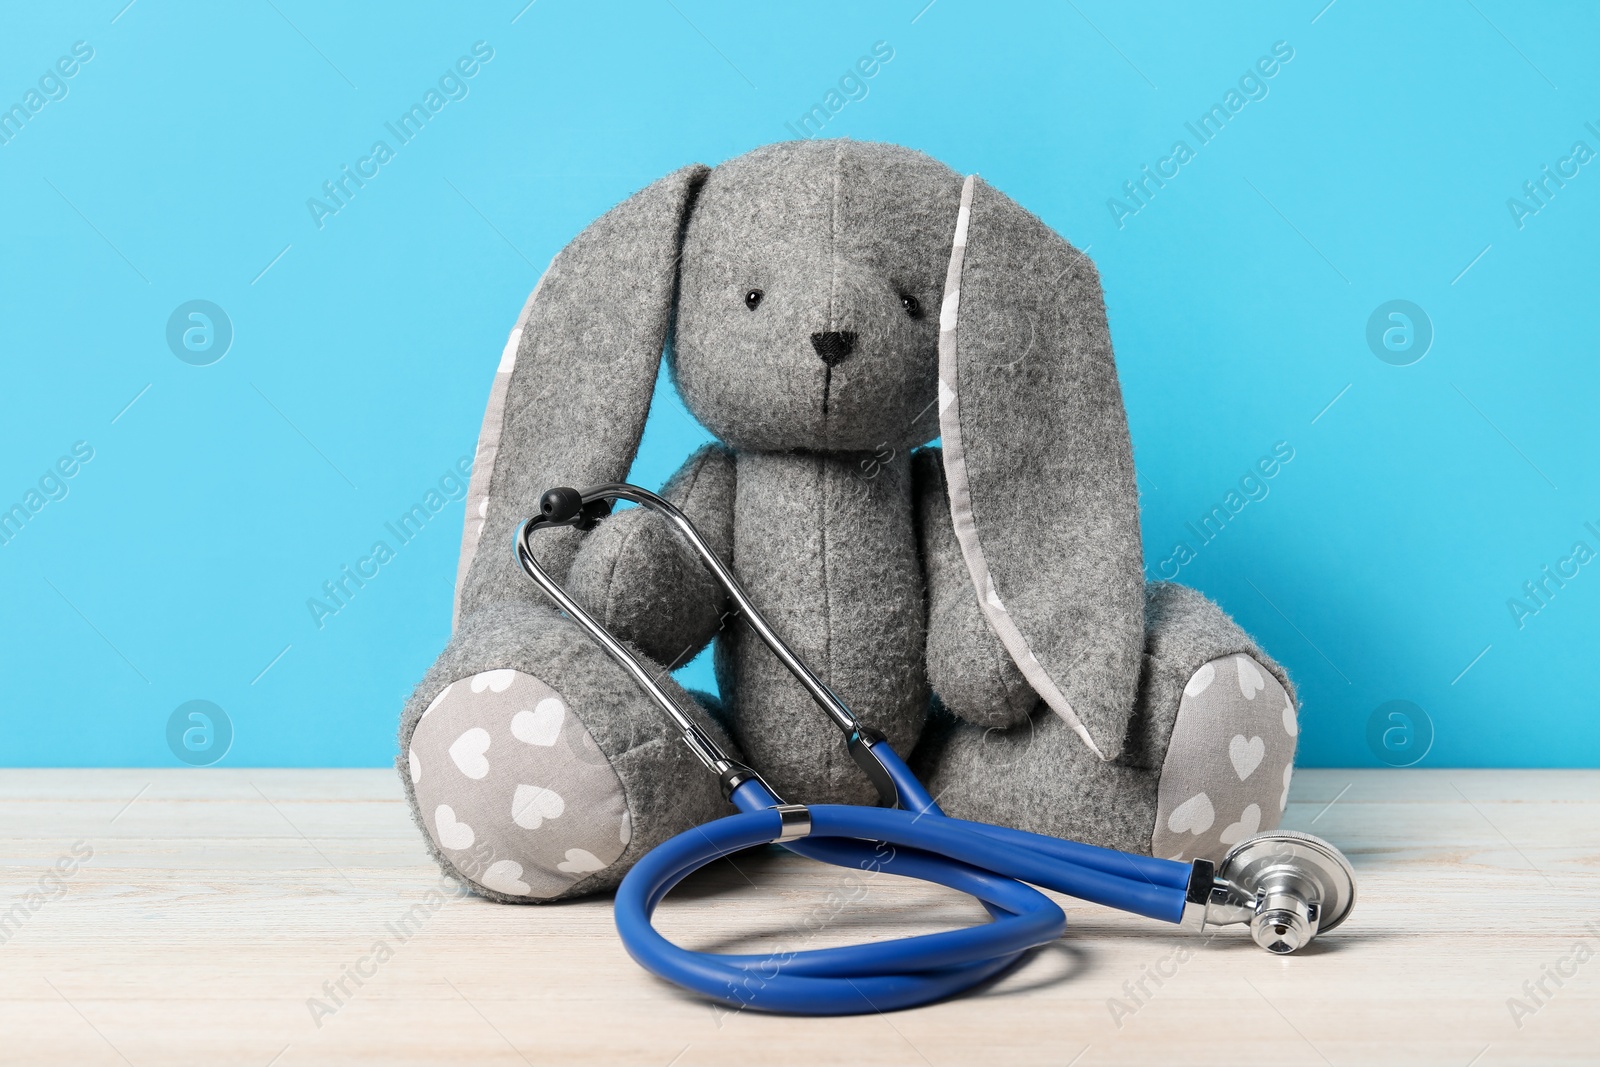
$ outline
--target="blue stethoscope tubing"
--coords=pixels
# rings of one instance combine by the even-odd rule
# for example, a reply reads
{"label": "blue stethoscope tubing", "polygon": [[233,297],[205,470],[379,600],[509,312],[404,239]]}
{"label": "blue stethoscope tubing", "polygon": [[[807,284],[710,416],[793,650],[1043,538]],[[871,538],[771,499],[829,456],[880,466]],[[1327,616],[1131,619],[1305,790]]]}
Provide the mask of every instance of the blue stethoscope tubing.
{"label": "blue stethoscope tubing", "polygon": [[[624,945],[635,961],[662,978],[729,1006],[803,1015],[840,1015],[892,1010],[925,1004],[965,990],[999,974],[1031,950],[1058,939],[1066,929],[1065,913],[1035,886],[1170,923],[1182,922],[1193,877],[1192,866],[946,816],[886,740],[863,726],[772,629],[737,581],[678,508],[657,495],[620,482],[583,490],[553,488],[541,498],[541,514],[524,522],[514,537],[517,560],[561,610],[586,630],[676,724],[690,749],[719,779],[739,813],[692,828],[655,847],[635,864],[616,891],[615,920]],[[786,805],[753,771],[729,757],[697,722],[683,712],[627,647],[589,615],[538,563],[528,542],[534,531],[563,525],[587,529],[607,514],[614,499],[627,499],[663,514],[674,523],[736,603],[740,614],[843,732],[847,749],[892,806]],[[654,911],[673,887],[702,867],[744,849],[775,842],[802,856],[846,868],[917,878],[970,894],[984,905],[992,920],[972,927],[852,946],[759,954],[723,954],[688,950],[664,938],[651,924]],[[794,831],[785,816],[796,816],[803,829]]]}
{"label": "blue stethoscope tubing", "polygon": [[683,949],[660,934],[650,921],[657,906],[678,882],[708,864],[742,850],[777,840],[783,831],[776,798],[757,778],[740,783],[731,798],[741,812],[680,833],[643,856],[619,885],[614,919],[627,952],[643,967],[662,978],[732,1007],[802,1015],[856,1014],[916,1007],[961,992],[1004,972],[1030,950],[1057,940],[1067,927],[1064,911],[1034,886],[1041,886],[1085,900],[1177,924],[1182,917],[1190,865],[944,816],[900,758],[881,743],[873,747],[912,810],[840,805],[810,805],[811,834],[782,846],[809,858],[848,868],[906,876],[940,884],[978,898],[992,914],[991,922],[961,929],[855,946],[760,954],[720,954]]}

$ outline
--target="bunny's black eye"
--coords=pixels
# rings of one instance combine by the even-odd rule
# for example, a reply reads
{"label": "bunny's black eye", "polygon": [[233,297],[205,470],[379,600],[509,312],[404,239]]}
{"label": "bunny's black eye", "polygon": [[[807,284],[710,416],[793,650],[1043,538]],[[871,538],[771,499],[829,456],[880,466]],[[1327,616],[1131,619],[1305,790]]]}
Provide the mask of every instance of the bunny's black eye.
{"label": "bunny's black eye", "polygon": [[903,307],[909,316],[914,319],[920,319],[923,314],[923,309],[921,304],[914,296],[907,294],[902,294],[900,298]]}
{"label": "bunny's black eye", "polygon": [[764,297],[763,291],[759,289],[751,289],[744,295],[744,302],[749,309],[753,311],[759,306]]}

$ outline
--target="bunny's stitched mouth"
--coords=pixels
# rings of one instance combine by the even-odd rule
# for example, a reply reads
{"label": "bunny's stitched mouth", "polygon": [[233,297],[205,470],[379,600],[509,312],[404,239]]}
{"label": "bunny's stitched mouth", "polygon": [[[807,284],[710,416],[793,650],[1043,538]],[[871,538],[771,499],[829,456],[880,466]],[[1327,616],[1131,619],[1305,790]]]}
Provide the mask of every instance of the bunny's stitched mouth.
{"label": "bunny's stitched mouth", "polygon": [[811,334],[812,344],[825,367],[822,400],[822,414],[825,434],[827,425],[833,368],[851,355],[857,339],[857,334],[853,331],[830,331]]}

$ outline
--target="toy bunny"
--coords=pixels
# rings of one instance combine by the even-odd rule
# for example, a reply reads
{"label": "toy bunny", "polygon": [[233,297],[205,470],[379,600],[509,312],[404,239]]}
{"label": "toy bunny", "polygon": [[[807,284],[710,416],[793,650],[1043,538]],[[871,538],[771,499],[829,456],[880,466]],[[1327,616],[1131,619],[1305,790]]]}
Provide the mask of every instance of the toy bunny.
{"label": "toy bunny", "polygon": [[[714,168],[692,165],[660,179],[595,221],[554,258],[506,344],[480,437],[461,556],[454,635],[402,714],[400,767],[413,810],[439,863],[483,895],[506,902],[545,901],[612,888],[642,853],[672,834],[728,811],[716,787],[634,682],[524,577],[512,557],[512,532],[548,488],[624,480],[635,455],[663,356],[685,404],[717,440],[691,455],[663,491],[688,514],[779,631],[843,701],[911,760],[947,813],[1171,858],[1218,857],[1232,841],[1276,826],[1287,796],[1298,722],[1287,677],[1229,618],[1196,591],[1144,580],[1131,450],[1097,274],[1090,260],[990,185],[905,148],[835,139],[771,144]],[[660,516],[630,508],[592,528],[540,534],[540,560],[597,619],[657,666],[669,693],[793,802],[875,803],[873,789],[803,689],[734,617],[710,575]],[[714,640],[720,699],[679,690],[667,673]]]}

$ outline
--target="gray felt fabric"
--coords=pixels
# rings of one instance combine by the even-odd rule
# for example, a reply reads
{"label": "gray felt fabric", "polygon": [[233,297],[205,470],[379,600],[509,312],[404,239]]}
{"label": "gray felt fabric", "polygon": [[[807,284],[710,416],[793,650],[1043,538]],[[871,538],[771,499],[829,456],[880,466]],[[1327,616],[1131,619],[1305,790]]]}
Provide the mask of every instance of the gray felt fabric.
{"label": "gray felt fabric", "polygon": [[[865,723],[884,732],[899,752],[910,751],[921,731],[930,696],[923,666],[923,581],[914,533],[909,456],[899,455],[875,467],[862,468],[870,457],[860,454],[750,452],[739,454],[733,561],[751,599],[796,652]],[[753,763],[782,795],[812,802],[876,803],[876,792],[843,748],[838,730],[770,652],[745,626],[733,625],[717,641],[716,668],[734,734]]]}
{"label": "gray felt fabric", "polygon": [[[707,179],[686,235],[679,317],[670,367],[690,412],[722,441],[740,452],[903,450],[937,437],[936,396],[937,315],[961,181],[947,166],[895,146],[819,140],[769,145],[717,167]],[[810,336],[824,330],[856,333],[853,354],[831,368],[820,359]],[[747,309],[743,296],[753,288],[765,294],[755,311]],[[914,318],[902,308],[902,296],[915,297],[922,313]]]}
{"label": "gray felt fabric", "polygon": [[[725,621],[726,595],[694,550],[664,517],[640,507],[613,514],[585,537],[569,572],[567,590],[602,624],[658,662],[676,669],[700,652]],[[713,443],[698,449],[670,480],[661,494],[681,508],[710,546],[724,560],[731,558],[733,531],[734,461],[730,450]]]}
{"label": "gray felt fabric", "polygon": [[[729,812],[718,787],[633,681],[573,623],[540,606],[506,600],[464,617],[451,641],[415,691],[402,716],[398,766],[414,815],[436,860],[482,895],[504,902],[520,903],[578,895],[614,887],[638,856],[673,834]],[[436,840],[438,804],[449,804],[460,817],[480,804],[499,802],[482,796],[485,786],[508,790],[514,799],[515,785],[550,786],[536,777],[550,772],[549,751],[502,733],[512,729],[517,711],[538,712],[538,701],[552,694],[566,706],[563,721],[571,730],[581,729],[588,740],[572,735],[574,751],[597,750],[619,782],[628,815],[630,841],[608,865],[598,871],[574,872],[583,875],[547,898],[508,892],[481,881],[491,864],[509,860],[523,867],[520,881],[550,889],[551,881],[529,882],[551,855],[545,842],[529,838],[520,852],[508,827],[500,827],[494,852],[441,850]],[[519,692],[536,698],[528,708],[467,700],[462,714],[475,712],[482,722],[460,724],[492,731],[491,764],[503,753],[509,762],[490,779],[429,778],[429,770],[446,766],[437,752],[440,739],[423,732],[422,792],[412,779],[409,756],[423,714],[446,688],[470,698],[474,678],[509,669],[530,679]],[[574,845],[599,855],[582,842],[601,839],[618,825],[613,803],[595,781],[605,779],[596,767],[583,775],[592,806],[563,811],[563,832],[573,834]],[[667,676],[660,680],[674,700],[720,739],[727,735]],[[442,738],[446,751],[460,736]],[[448,783],[446,792],[434,791],[440,780]]]}
{"label": "gray felt fabric", "polygon": [[949,519],[949,507],[939,449],[926,447],[913,455],[913,472],[917,495],[919,541],[928,583],[926,661],[929,682],[946,710],[962,720],[983,727],[1006,727],[1021,724],[1039,704],[1039,696],[1031,689],[1007,651],[996,638],[980,606]]}
{"label": "gray felt fabric", "polygon": [[[492,601],[509,598],[544,604],[543,595],[525,579],[508,549],[515,524],[538,510],[539,496],[554,485],[583,486],[623,479],[631,462],[648,412],[671,313],[682,226],[707,168],[696,165],[679,170],[644,189],[597,219],[556,256],[540,282],[538,296],[525,321],[509,384],[489,489],[486,519],[459,603],[463,617]],[[540,557],[552,574],[564,577],[577,546],[578,532],[561,529],[541,538]]]}
{"label": "gray felt fabric", "polygon": [[[1159,581],[1146,588],[1148,641],[1124,754],[1117,760],[1103,762],[1085,747],[1062,719],[1041,707],[1025,723],[1002,730],[962,722],[945,712],[934,719],[911,764],[951,816],[998,823],[1129,851],[1150,853],[1157,842],[1158,815],[1164,826],[1175,807],[1209,786],[1228,788],[1227,798],[1214,801],[1214,809],[1236,821],[1250,802],[1259,805],[1262,830],[1275,827],[1285,786],[1278,764],[1240,780],[1230,751],[1234,736],[1267,738],[1262,724],[1269,708],[1284,730],[1283,703],[1291,699],[1281,670],[1218,608],[1199,593]],[[1256,693],[1260,703],[1245,698],[1233,681],[1233,701],[1218,703],[1229,689],[1219,684],[1204,703],[1184,699],[1184,687],[1214,660],[1248,655],[1270,687]],[[1208,833],[1161,837],[1162,855],[1210,855],[1220,850],[1219,836],[1232,822],[1208,825]],[[1172,798],[1162,793],[1170,740],[1183,735],[1182,716],[1197,713],[1193,759],[1178,758]],[[1282,757],[1283,745],[1277,744],[1273,761]]]}
{"label": "gray felt fabric", "polygon": [[1264,666],[1292,700],[1294,690],[1285,670],[1265,654],[1240,626],[1202,593],[1176,583],[1156,581],[1145,586],[1146,643],[1137,705],[1144,713],[1132,718],[1122,761],[1155,770],[1166,761],[1174,725],[1185,687],[1204,663],[1234,654],[1248,655]]}
{"label": "gray felt fabric", "polygon": [[[1287,687],[1280,671],[1204,597],[1161,583],[1144,590],[1129,445],[1097,277],[1089,260],[981,180],[971,183],[952,328],[942,333],[964,180],[932,158],[892,145],[810,140],[767,146],[710,169],[692,165],[657,181],[593,222],[552,261],[508,344],[486,416],[465,537],[455,633],[402,716],[400,771],[420,827],[439,862],[491,899],[525,902],[609,889],[649,846],[728,810],[716,787],[629,677],[525,579],[510,553],[511,532],[549,487],[622,480],[632,464],[663,356],[688,409],[718,440],[690,458],[664,491],[690,514],[772,622],[831,688],[915,761],[950,812],[1146,851],[1156,824],[1196,791],[1212,792],[1217,823],[1185,844],[1210,849],[1244,814],[1270,769],[1239,778],[1232,755],[1253,756],[1262,707],[1215,702],[1239,688],[1238,654],[1256,657],[1266,680]],[[643,655],[677,700],[733,743],[780,791],[805,802],[873,802],[876,797],[818,708],[743,625],[729,618],[723,596],[659,516],[627,509],[590,531],[541,534],[539,558],[587,606]],[[664,673],[714,638],[722,701],[695,705]],[[1234,683],[1185,696],[1184,687],[1205,665]],[[533,745],[516,734],[548,737],[555,699],[565,708],[556,745]],[[449,687],[433,725],[417,729],[424,709]],[[558,767],[561,753],[606,764]],[[462,852],[466,824],[485,846]],[[941,389],[941,344],[954,363]],[[1020,638],[996,627],[998,604]],[[1260,765],[1284,758],[1278,737]],[[1061,716],[1077,715],[1092,747]],[[422,777],[409,778],[414,741]],[[946,448],[917,450],[944,432]]]}
{"label": "gray felt fabric", "polygon": [[[915,743],[927,709],[927,684],[922,665],[924,610],[907,452],[936,435],[937,310],[960,186],[956,173],[925,156],[890,146],[824,140],[772,145],[723,164],[708,176],[687,233],[677,329],[670,366],[690,412],[738,453],[733,562],[757,604],[844,700],[904,750]],[[746,628],[734,625],[718,639],[717,668],[733,731],[771,782],[785,794],[822,802],[872,802],[873,792],[811,700]],[[854,333],[851,354],[831,366],[820,358],[811,335],[830,331]],[[754,311],[744,301],[752,288],[764,294]]]}
{"label": "gray felt fabric", "polygon": [[1035,217],[979,179],[972,179],[970,218],[953,254],[941,316],[948,335],[941,361],[941,426],[954,520],[972,578],[984,596],[985,610],[1026,676],[1037,662],[1040,694],[1108,760],[1118,756],[1126,731],[1142,643],[1142,557],[1131,451],[1097,272],[1090,261]]}

